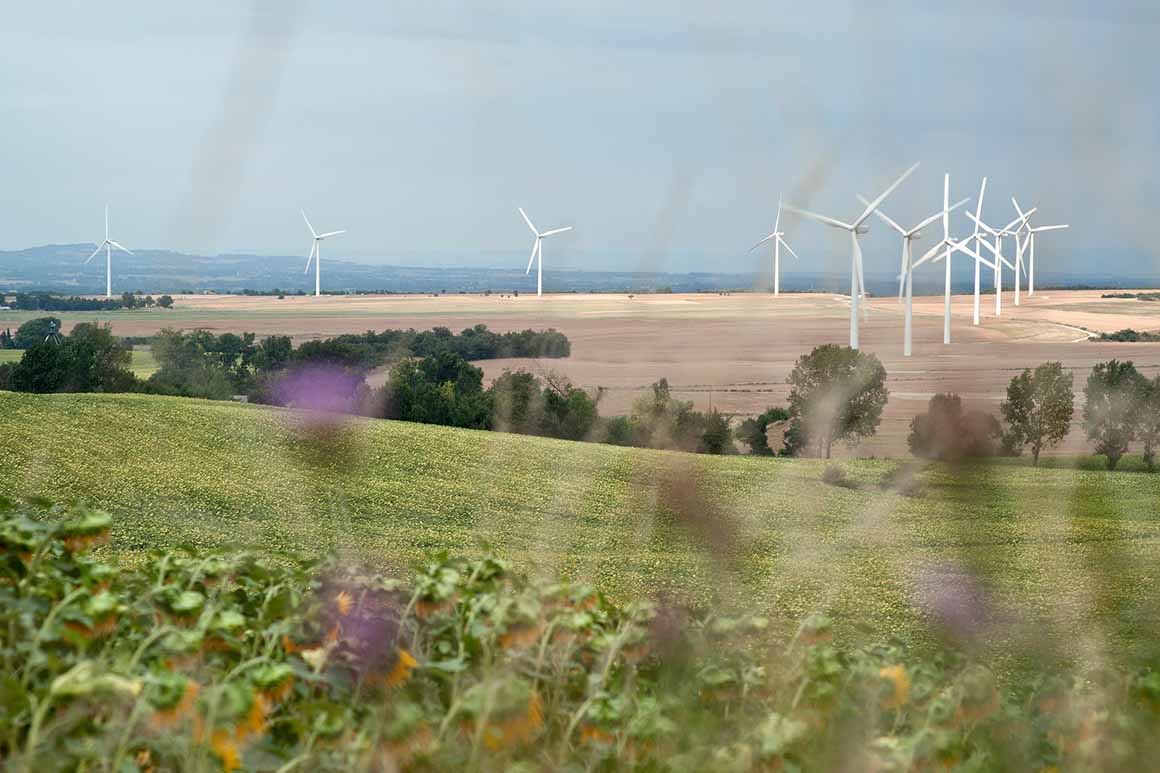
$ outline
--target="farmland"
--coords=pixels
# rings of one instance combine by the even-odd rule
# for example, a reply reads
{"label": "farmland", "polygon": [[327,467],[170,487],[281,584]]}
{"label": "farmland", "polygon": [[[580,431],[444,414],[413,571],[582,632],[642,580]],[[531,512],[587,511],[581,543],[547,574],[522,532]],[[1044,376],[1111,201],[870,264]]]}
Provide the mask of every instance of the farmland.
{"label": "farmland", "polygon": [[[1041,656],[1082,656],[1091,662],[1156,654],[1150,633],[1160,605],[1157,583],[1160,560],[1160,475],[1031,468],[1018,463],[912,470],[897,460],[843,461],[847,485],[825,485],[820,461],[704,457],[391,422],[350,419],[318,425],[288,410],[147,396],[27,395],[0,393],[0,494],[68,500],[80,497],[119,515],[112,548],[131,562],[152,548],[189,542],[200,546],[248,545],[313,554],[332,551],[397,570],[433,550],[474,553],[487,544],[532,573],[588,580],[619,598],[660,594],[702,604],[717,598],[743,599],[757,611],[788,621],[820,608],[839,620],[846,637],[891,637],[919,645],[938,637],[929,620],[952,605],[991,654],[1033,650]],[[915,475],[904,495],[882,483]]]}
{"label": "farmland", "polygon": [[[265,297],[219,296],[178,296],[175,309],[61,314],[65,330],[80,321],[107,321],[119,335],[149,335],[164,327],[290,335],[298,341],[372,329],[445,326],[458,330],[482,323],[497,331],[555,327],[569,337],[573,353],[564,361],[495,360],[479,363],[489,380],[509,369],[554,370],[590,391],[603,387],[600,410],[603,415],[626,414],[633,400],[659,378],[668,378],[675,397],[729,413],[754,416],[772,405],[784,404],[788,388],[784,382],[797,357],[821,343],[846,343],[850,308],[844,298],[825,294],[785,294],[777,299],[762,293],[706,294],[679,295],[574,295],[501,297],[497,295]],[[1100,291],[1042,291],[1014,306],[1012,293],[1005,293],[1003,317],[993,318],[993,296],[982,298],[983,326],[971,326],[971,298],[954,296],[953,344],[942,345],[942,298],[926,296],[915,298],[915,357],[901,357],[901,309],[894,298],[871,298],[869,321],[862,325],[862,347],[880,358],[888,371],[891,395],[878,434],[849,455],[905,456],[908,424],[935,392],[954,391],[969,405],[996,414],[1009,380],[1025,367],[1056,359],[1075,375],[1077,390],[1094,363],[1113,358],[1132,359],[1148,377],[1160,371],[1160,344],[1091,342],[1086,331],[1149,330],[1160,326],[1155,303],[1124,298],[1102,299]],[[1073,431],[1058,452],[1071,455],[1087,450],[1082,433]],[[30,314],[4,311],[0,324],[15,326]],[[373,387],[386,379],[381,370],[368,378]]]}

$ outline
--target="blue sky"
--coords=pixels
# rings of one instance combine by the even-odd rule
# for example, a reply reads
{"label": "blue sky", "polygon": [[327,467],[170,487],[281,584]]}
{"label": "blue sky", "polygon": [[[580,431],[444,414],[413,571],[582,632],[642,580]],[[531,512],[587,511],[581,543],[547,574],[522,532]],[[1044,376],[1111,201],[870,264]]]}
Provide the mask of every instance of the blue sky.
{"label": "blue sky", "polygon": [[[498,266],[526,263],[531,238],[514,209],[522,204],[541,228],[573,223],[577,230],[546,243],[545,264],[570,268],[746,271],[767,260],[744,251],[770,228],[778,194],[830,215],[853,217],[856,191],[871,195],[916,160],[923,166],[884,209],[899,222],[914,223],[938,208],[944,170],[951,173],[952,199],[976,195],[981,175],[989,176],[984,218],[1005,223],[1014,216],[1009,196],[1042,208],[1040,223],[1071,222],[1072,231],[1039,245],[1057,264],[1156,274],[1157,149],[1160,126],[1159,6],[1146,2],[1059,2],[945,4],[808,2],[632,3],[423,2],[419,3],[206,0],[197,4],[115,1],[24,3],[7,10],[0,83],[5,115],[0,154],[0,249],[101,239],[103,202],[110,201],[115,237],[128,245],[210,253],[234,251],[304,255],[310,244],[297,210],[306,208],[317,228],[350,230],[327,245],[329,255],[403,264]],[[786,221],[792,245],[813,268],[833,270],[844,266],[846,242],[818,225]],[[898,240],[877,226],[866,240],[868,270],[886,272],[897,264]]]}

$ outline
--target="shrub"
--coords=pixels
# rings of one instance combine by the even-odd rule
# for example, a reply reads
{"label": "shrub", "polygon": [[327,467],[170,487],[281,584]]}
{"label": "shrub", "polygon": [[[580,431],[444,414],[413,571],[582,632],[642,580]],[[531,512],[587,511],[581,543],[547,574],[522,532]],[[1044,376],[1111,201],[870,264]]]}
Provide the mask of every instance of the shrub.
{"label": "shrub", "polygon": [[825,484],[846,488],[854,489],[858,488],[857,483],[850,479],[839,465],[833,464],[827,464],[823,470],[822,479]]}
{"label": "shrub", "polygon": [[921,457],[944,460],[955,460],[967,457],[979,457],[990,456],[995,453],[996,443],[1002,434],[1000,425],[994,417],[980,411],[963,412],[960,396],[953,394],[936,394],[930,399],[927,413],[915,416],[910,425],[908,444],[911,453]]}
{"label": "shrub", "polygon": [[748,446],[752,455],[765,456],[771,456],[775,453],[769,443],[768,432],[770,425],[789,420],[788,410],[778,407],[771,407],[757,417],[745,419],[735,433],[738,440]]}

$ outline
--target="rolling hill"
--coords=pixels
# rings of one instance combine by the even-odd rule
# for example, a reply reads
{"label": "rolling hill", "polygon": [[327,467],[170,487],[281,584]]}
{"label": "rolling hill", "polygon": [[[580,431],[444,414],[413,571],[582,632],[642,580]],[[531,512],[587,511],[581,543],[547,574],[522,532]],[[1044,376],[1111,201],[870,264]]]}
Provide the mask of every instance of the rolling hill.
{"label": "rolling hill", "polygon": [[488,546],[526,569],[585,579],[616,596],[663,594],[699,604],[733,593],[779,619],[792,620],[819,609],[852,623],[843,629],[919,641],[938,634],[930,620],[987,630],[995,647],[1018,640],[1022,646],[1139,654],[1160,605],[1160,475],[1033,469],[1021,464],[929,465],[907,486],[883,487],[883,481],[911,475],[903,462],[876,459],[843,462],[844,486],[822,483],[823,461],[697,456],[375,420],[316,421],[290,411],[245,405],[134,395],[31,395],[0,393],[0,493],[10,497],[83,498],[116,514],[113,548],[128,560],[158,544],[242,545],[315,554],[330,551],[387,566],[400,566],[436,550],[476,553]]}

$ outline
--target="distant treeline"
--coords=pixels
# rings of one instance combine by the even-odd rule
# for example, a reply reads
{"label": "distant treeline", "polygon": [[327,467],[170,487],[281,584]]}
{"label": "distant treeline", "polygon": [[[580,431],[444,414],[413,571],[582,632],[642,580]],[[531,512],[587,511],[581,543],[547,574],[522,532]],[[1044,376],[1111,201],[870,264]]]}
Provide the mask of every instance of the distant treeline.
{"label": "distant treeline", "polygon": [[1106,293],[1101,295],[1101,298],[1108,299],[1131,299],[1154,302],[1160,301],[1160,292],[1142,292],[1138,293],[1128,292],[1120,292],[1116,293]]}
{"label": "distant treeline", "polygon": [[78,296],[65,296],[36,292],[31,293],[17,293],[7,298],[0,293],[0,306],[8,306],[14,310],[29,311],[107,311],[123,309],[148,308],[154,307],[171,308],[173,304],[173,297],[167,294],[156,299],[151,295],[127,292],[116,298],[90,298]]}
{"label": "distant treeline", "polygon": [[1139,331],[1129,328],[1110,333],[1101,333],[1098,338],[1088,340],[1127,342],[1160,342],[1160,332]]}

